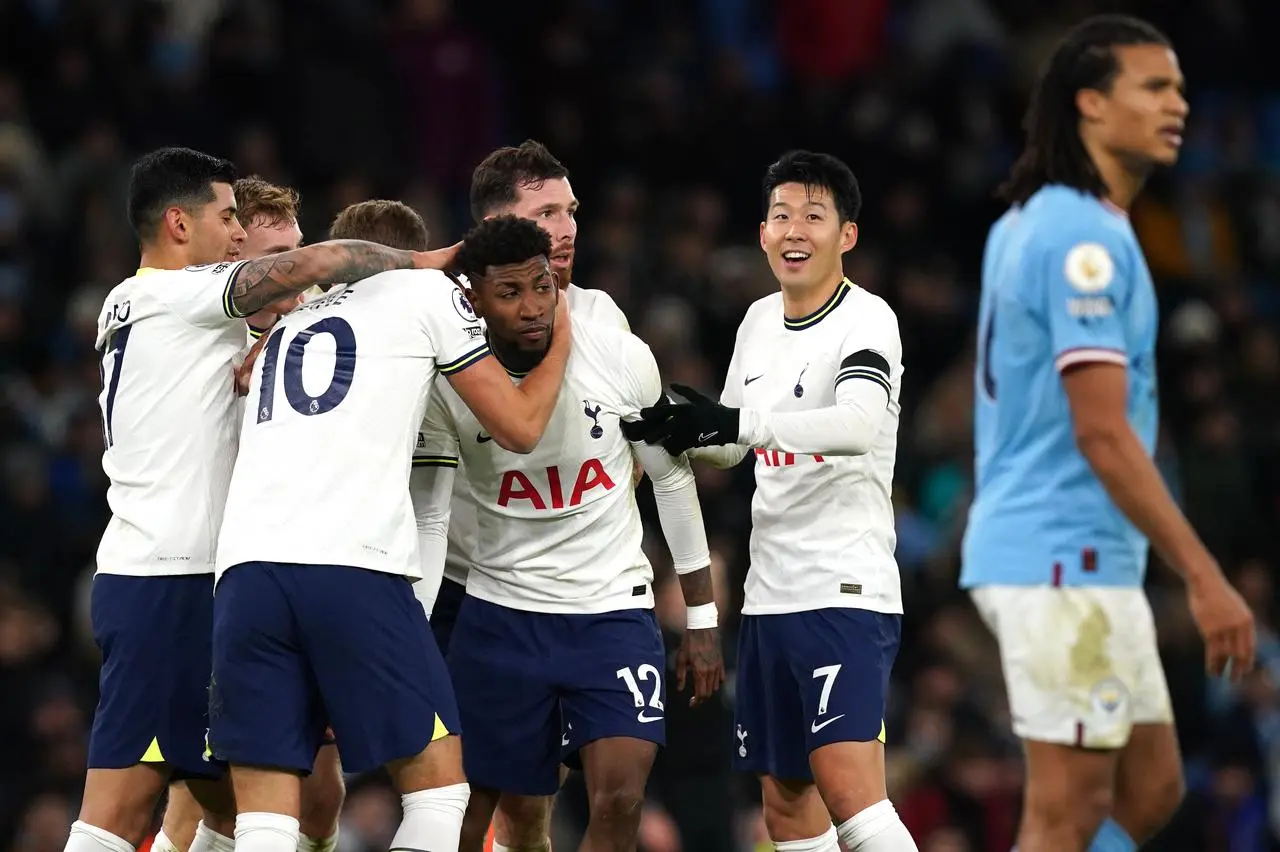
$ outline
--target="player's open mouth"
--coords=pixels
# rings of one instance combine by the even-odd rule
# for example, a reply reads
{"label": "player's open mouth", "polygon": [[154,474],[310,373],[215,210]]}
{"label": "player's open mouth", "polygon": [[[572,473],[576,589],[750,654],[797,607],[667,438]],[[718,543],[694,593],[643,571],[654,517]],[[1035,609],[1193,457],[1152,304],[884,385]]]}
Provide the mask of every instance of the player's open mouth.
{"label": "player's open mouth", "polygon": [[797,250],[789,250],[783,252],[781,256],[783,260],[785,267],[790,270],[796,270],[802,267],[805,262],[812,256],[809,253]]}
{"label": "player's open mouth", "polygon": [[1182,147],[1183,137],[1182,133],[1183,129],[1181,125],[1172,125],[1161,129],[1159,135],[1176,148]]}
{"label": "player's open mouth", "polygon": [[554,265],[567,267],[571,264],[574,252],[572,250],[568,251],[558,252],[551,255],[550,260]]}

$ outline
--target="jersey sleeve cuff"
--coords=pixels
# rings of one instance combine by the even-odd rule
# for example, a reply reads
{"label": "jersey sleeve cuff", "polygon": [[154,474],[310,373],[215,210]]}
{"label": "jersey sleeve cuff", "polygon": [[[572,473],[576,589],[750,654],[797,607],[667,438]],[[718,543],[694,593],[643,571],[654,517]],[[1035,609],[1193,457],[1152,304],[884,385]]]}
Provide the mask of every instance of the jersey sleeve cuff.
{"label": "jersey sleeve cuff", "polygon": [[455,374],[482,360],[490,354],[490,349],[488,343],[484,342],[460,357],[447,363],[438,363],[438,371],[446,376]]}
{"label": "jersey sleeve cuff", "polygon": [[233,289],[240,273],[248,261],[240,261],[228,277],[223,296],[223,304],[224,310],[227,316],[235,319],[245,319],[250,314],[244,314],[237,311],[234,305],[233,294]]}
{"label": "jersey sleeve cuff", "polygon": [[435,467],[458,467],[458,458],[455,456],[441,455],[421,455],[413,457],[412,462],[412,468]]}
{"label": "jersey sleeve cuff", "polygon": [[1056,369],[1060,373],[1071,367],[1092,363],[1108,363],[1127,367],[1129,360],[1127,356],[1123,351],[1104,347],[1079,347],[1065,350],[1057,355],[1055,362]]}

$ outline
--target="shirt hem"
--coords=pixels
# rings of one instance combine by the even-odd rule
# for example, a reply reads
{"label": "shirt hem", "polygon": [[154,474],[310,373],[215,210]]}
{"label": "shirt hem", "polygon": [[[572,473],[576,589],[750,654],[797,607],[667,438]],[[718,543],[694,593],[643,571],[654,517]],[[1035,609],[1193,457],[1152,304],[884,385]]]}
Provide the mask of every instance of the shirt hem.
{"label": "shirt hem", "polygon": [[474,587],[470,582],[467,588],[467,595],[489,603],[524,612],[531,612],[543,614],[578,615],[594,615],[633,609],[653,610],[655,605],[652,588],[647,582],[645,595],[625,595],[613,594],[606,598],[576,601],[569,605],[564,602],[529,601],[493,593],[489,590]]}

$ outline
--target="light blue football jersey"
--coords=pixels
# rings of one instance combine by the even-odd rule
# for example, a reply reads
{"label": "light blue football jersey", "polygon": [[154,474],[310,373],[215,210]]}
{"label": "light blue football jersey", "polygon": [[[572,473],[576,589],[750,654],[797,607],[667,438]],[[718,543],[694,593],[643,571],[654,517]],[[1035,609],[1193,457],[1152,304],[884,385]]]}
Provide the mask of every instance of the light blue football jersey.
{"label": "light blue football jersey", "polygon": [[1048,186],[1005,214],[990,230],[983,260],[975,384],[976,491],[963,543],[960,586],[1013,585],[1140,586],[1147,563],[1147,540],[1116,507],[1076,446],[1068,402],[1059,373],[1074,364],[1101,361],[1125,365],[1128,379],[1127,418],[1148,453],[1153,453],[1159,425],[1155,361],[1158,309],[1151,275],[1128,219],[1118,209],[1090,195],[1059,185]]}

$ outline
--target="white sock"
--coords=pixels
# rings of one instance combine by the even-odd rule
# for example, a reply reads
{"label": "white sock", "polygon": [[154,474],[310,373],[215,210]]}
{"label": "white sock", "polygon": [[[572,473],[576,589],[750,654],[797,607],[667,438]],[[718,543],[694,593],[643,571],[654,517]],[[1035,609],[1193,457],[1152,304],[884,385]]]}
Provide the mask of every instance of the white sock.
{"label": "white sock", "polygon": [[207,826],[202,819],[198,824],[196,832],[189,852],[233,852],[235,845],[234,839],[217,832]]}
{"label": "white sock", "polygon": [[539,845],[535,847],[527,847],[523,848],[506,846],[499,843],[495,840],[491,846],[491,852],[552,852],[551,842],[548,837]]}
{"label": "white sock", "polygon": [[805,839],[779,842],[774,844],[775,848],[779,852],[839,852],[839,842],[835,827],[831,826],[824,834],[817,837]]}
{"label": "white sock", "polygon": [[300,832],[298,819],[282,814],[263,812],[239,813],[236,819],[234,843],[236,852],[296,852]]}
{"label": "white sock", "polygon": [[[466,782],[402,795],[403,818],[391,845],[391,850],[409,850],[413,852],[457,850],[463,818],[470,797],[470,788]],[[241,849],[236,852],[247,852]]]}
{"label": "white sock", "polygon": [[918,847],[896,812],[891,802],[886,799],[866,808],[837,827],[838,836],[850,852],[918,852]]}
{"label": "white sock", "polygon": [[156,852],[181,852],[178,848],[167,836],[162,828],[154,837],[151,848]]}
{"label": "white sock", "polygon": [[64,848],[65,852],[135,852],[135,847],[127,841],[105,830],[78,820],[72,824],[66,844]]}
{"label": "white sock", "polygon": [[301,834],[298,846],[298,852],[335,852],[338,843],[339,835],[337,830],[333,834],[326,838],[320,839],[313,838],[305,834]]}

